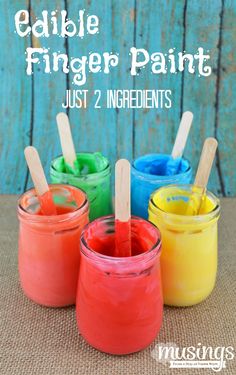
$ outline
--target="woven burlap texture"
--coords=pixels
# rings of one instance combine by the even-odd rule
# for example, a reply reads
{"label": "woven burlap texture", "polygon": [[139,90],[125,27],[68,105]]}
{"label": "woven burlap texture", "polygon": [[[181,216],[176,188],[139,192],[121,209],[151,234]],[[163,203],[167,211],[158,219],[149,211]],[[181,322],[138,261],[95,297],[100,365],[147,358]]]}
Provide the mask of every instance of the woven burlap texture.
{"label": "woven burlap texture", "polygon": [[[236,305],[235,295],[236,287],[236,199],[222,199],[222,213],[219,225],[219,267],[216,287],[210,297],[203,303],[191,308],[164,308],[164,321],[160,334],[151,347],[141,352],[127,356],[112,356],[101,353],[87,345],[77,331],[74,308],[51,309],[39,306],[28,300],[21,291],[18,280],[17,261],[17,234],[18,225],[16,214],[16,196],[0,196],[0,203],[0,323],[0,374],[7,375],[21,374],[26,375],[75,375],[79,374],[114,375],[122,374],[126,375],[179,374],[213,374],[213,370],[199,369],[171,369],[166,365],[157,362],[151,355],[151,351],[157,343],[175,343],[178,347],[195,346],[199,343],[208,346],[236,346],[235,331]],[[236,360],[226,362],[226,368],[220,373],[232,375],[236,374]]]}

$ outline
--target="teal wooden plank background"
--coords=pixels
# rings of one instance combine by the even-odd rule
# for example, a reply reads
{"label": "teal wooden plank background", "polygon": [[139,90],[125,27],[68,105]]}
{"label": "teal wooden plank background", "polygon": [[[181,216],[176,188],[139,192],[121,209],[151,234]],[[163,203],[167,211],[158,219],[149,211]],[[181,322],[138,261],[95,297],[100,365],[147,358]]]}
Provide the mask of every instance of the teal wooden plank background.
{"label": "teal wooden plank background", "polygon": [[[173,106],[170,110],[160,109],[98,109],[72,109],[68,110],[77,150],[87,151],[102,151],[113,163],[119,157],[133,158],[148,152],[170,152],[182,112],[190,109],[194,114],[194,122],[185,155],[192,163],[195,171],[204,139],[208,136],[217,136],[219,143],[219,148],[214,169],[210,179],[209,188],[218,195],[236,196],[236,154],[235,150],[236,138],[236,102],[234,98],[236,91],[236,2],[227,0],[208,1],[204,0],[119,0],[89,0],[85,1],[67,0],[13,0],[9,2],[0,0],[1,21],[0,26],[0,43],[1,47],[0,70],[0,111],[2,117],[0,128],[0,193],[21,193],[31,185],[23,155],[25,145],[34,144],[38,149],[48,176],[51,158],[61,153],[55,120],[56,113],[61,111],[61,105],[65,97],[65,90],[77,88],[72,84],[72,74],[66,75],[61,72],[46,75],[40,66],[34,66],[34,74],[28,77],[25,72],[26,65],[24,52],[27,46],[38,46],[49,47],[53,51],[60,51],[74,57],[94,51],[102,52],[106,51],[119,52],[120,66],[108,75],[101,74],[89,75],[86,84],[82,89],[94,90],[119,89],[170,89],[173,93]],[[49,11],[66,9],[71,19],[77,17],[79,9],[85,9],[88,13],[97,15],[100,20],[100,32],[94,36],[87,36],[83,39],[73,38],[64,39],[53,36],[38,39],[34,37],[20,38],[14,31],[14,14],[21,9],[30,9],[31,22],[41,15],[43,8]],[[167,52],[169,48],[194,53],[199,46],[210,51],[211,57],[212,75],[206,78],[199,77],[195,74],[183,73],[154,76],[148,68],[133,78],[129,73],[129,49],[133,46],[145,48],[150,52],[159,51]],[[89,95],[89,101],[95,100]]]}

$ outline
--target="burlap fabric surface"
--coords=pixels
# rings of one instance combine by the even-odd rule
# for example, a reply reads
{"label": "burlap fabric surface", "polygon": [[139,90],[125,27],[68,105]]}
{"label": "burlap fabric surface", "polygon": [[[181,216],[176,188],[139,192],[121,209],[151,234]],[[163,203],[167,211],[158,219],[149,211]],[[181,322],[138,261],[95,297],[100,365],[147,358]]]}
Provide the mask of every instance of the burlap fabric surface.
{"label": "burlap fabric surface", "polygon": [[[151,347],[141,352],[132,355],[119,357],[107,355],[99,352],[87,345],[77,331],[74,308],[52,309],[39,306],[30,301],[23,295],[18,282],[17,259],[17,234],[18,226],[15,209],[16,203],[16,197],[1,196],[0,201],[0,334],[0,373],[4,375],[22,374],[47,375],[69,375],[84,374],[93,375],[138,374],[142,375],[163,374],[214,374],[211,369],[172,369],[152,358],[151,351],[158,342],[167,343],[173,343],[180,347],[189,346],[195,346],[199,343],[209,346],[236,346],[235,332],[236,304],[235,296],[236,286],[236,199],[222,199],[222,213],[220,221],[219,250],[219,268],[216,286],[211,296],[203,303],[197,306],[189,308],[164,308],[164,322],[159,336]],[[236,360],[226,362],[226,368],[220,373],[227,374],[236,374]]]}

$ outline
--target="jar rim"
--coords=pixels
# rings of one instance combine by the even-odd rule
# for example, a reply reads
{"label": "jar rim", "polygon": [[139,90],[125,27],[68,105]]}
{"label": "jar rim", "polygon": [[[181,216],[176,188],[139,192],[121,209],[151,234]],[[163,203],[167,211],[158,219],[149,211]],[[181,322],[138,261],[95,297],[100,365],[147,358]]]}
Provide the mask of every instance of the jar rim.
{"label": "jar rim", "polygon": [[49,184],[50,191],[53,187],[57,188],[60,187],[68,190],[68,188],[74,190],[81,192],[84,196],[83,203],[82,201],[81,205],[74,210],[73,211],[58,215],[36,215],[25,210],[21,203],[22,199],[28,194],[32,192],[35,197],[37,197],[37,195],[34,187],[28,189],[18,197],[18,211],[19,215],[26,218],[32,222],[41,222],[39,223],[47,222],[48,224],[57,222],[61,222],[66,221],[72,219],[81,211],[81,215],[89,209],[89,204],[86,193],[80,188],[78,188],[74,186],[66,184]]}
{"label": "jar rim", "polygon": [[194,220],[198,222],[201,222],[201,220],[210,220],[219,215],[220,211],[220,200],[212,193],[208,190],[206,190],[206,195],[210,198],[212,199],[215,204],[215,206],[210,212],[204,213],[197,215],[188,215],[178,214],[166,211],[162,209],[155,203],[153,199],[157,192],[171,188],[176,189],[181,189],[187,191],[187,189],[191,189],[195,185],[191,184],[170,184],[172,185],[168,185],[161,187],[153,192],[150,197],[150,203],[149,201],[150,209],[154,209],[153,208],[159,212],[163,215],[167,215],[171,218],[175,219],[176,218],[185,218],[185,221],[192,221]]}
{"label": "jar rim", "polygon": [[[111,167],[109,161],[106,157],[102,155],[102,157],[106,159],[107,163],[107,164],[105,168],[98,172],[88,173],[80,176],[72,175],[74,174],[69,174],[65,172],[61,172],[56,169],[54,165],[55,161],[58,159],[63,157],[63,155],[61,154],[57,156],[51,161],[50,168],[53,172],[65,177],[69,176],[68,175],[74,178],[79,180],[88,179],[95,179],[99,177],[104,174],[105,175],[110,173]],[[87,154],[94,154],[91,152],[77,152],[76,155]]]}
{"label": "jar rim", "polygon": [[170,155],[169,154],[155,153],[151,153],[149,154],[145,154],[139,157],[132,161],[132,166],[131,164],[132,170],[136,173],[137,173],[144,178],[151,180],[150,182],[151,182],[155,183],[156,181],[159,182],[160,180],[164,183],[168,183],[174,179],[176,178],[180,178],[186,174],[186,173],[190,173],[192,170],[191,164],[190,164],[189,160],[183,157],[180,159],[182,159],[188,163],[188,167],[186,171],[179,173],[171,175],[157,175],[144,172],[136,168],[135,163],[138,160],[143,158],[147,156],[165,156],[170,157]]}
{"label": "jar rim", "polygon": [[[149,221],[139,217],[131,215],[131,220],[140,221],[140,222],[144,221],[157,232],[157,240],[153,246],[148,250],[143,253],[137,255],[125,257],[117,257],[105,255],[97,252],[90,247],[87,243],[85,239],[85,233],[89,226],[93,225],[100,221],[111,220],[115,222],[115,215],[108,215],[96,219],[86,224],[82,231],[80,241],[82,245],[81,248],[81,252],[86,256],[91,259],[98,260],[102,260],[109,263],[113,263],[115,262],[120,264],[124,264],[128,262],[138,262],[146,258],[150,259],[154,256],[158,255],[161,251],[161,235],[160,231],[154,224]],[[156,248],[157,252],[153,254],[153,253]],[[85,252],[83,246],[85,247],[86,251]]]}

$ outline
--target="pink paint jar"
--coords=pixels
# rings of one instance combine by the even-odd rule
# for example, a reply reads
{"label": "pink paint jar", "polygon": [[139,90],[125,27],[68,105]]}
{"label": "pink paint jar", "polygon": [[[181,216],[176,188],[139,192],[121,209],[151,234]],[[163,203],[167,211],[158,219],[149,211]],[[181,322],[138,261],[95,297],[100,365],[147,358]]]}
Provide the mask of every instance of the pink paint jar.
{"label": "pink paint jar", "polygon": [[22,195],[18,202],[19,234],[19,271],[21,287],[28,298],[39,304],[52,307],[59,307],[71,305],[75,303],[80,257],[80,237],[82,229],[88,222],[89,208],[86,194],[78,188],[67,185],[49,185],[58,214],[53,216],[46,216],[41,214],[40,209],[39,202],[34,189],[29,190]]}

